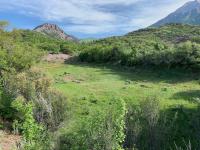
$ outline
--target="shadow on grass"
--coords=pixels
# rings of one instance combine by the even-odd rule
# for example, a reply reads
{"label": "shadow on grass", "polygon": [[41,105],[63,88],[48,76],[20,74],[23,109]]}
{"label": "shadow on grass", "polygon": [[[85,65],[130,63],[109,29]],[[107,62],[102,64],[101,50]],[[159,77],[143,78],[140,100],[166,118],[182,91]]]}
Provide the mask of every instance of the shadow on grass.
{"label": "shadow on grass", "polygon": [[[198,108],[187,108],[181,105],[177,106],[175,106],[164,110],[161,115],[161,117],[166,115],[167,116],[166,121],[164,126],[161,125],[161,133],[165,132],[164,133],[166,134],[165,138],[169,139],[169,145],[171,145],[172,149],[176,149],[176,148],[175,144],[183,149],[187,149],[188,148],[190,142],[192,150],[193,149],[200,149],[200,109]],[[165,143],[165,139],[164,139],[163,143],[164,144]],[[166,127],[166,131],[165,129]]]}
{"label": "shadow on grass", "polygon": [[100,72],[104,75],[116,75],[120,76],[122,80],[142,81],[155,82],[163,82],[171,84],[174,84],[186,82],[194,80],[199,80],[200,78],[200,72],[197,72],[197,70],[183,69],[178,68],[174,69],[169,69],[165,67],[155,68],[157,67],[128,67],[116,65],[107,64],[103,64],[87,63],[78,61],[78,58],[72,58],[70,59],[65,61],[65,64],[68,64],[76,66],[88,68],[88,67],[100,69],[99,72]]}
{"label": "shadow on grass", "polygon": [[[186,150],[188,145],[191,144],[192,150],[200,150],[200,109],[196,108],[186,108],[183,106],[174,106],[164,110],[160,112],[158,120],[155,123],[151,124],[139,113],[135,113],[135,107],[132,108],[134,113],[126,116],[126,119],[130,118],[128,124],[126,122],[126,133],[125,131],[126,136],[125,141],[123,145],[125,149],[132,150],[134,146],[141,150],[173,150],[177,149]],[[85,136],[87,133],[92,131],[92,126],[85,126],[84,118],[76,127],[67,132],[61,132],[58,143],[60,147],[59,149],[64,149],[62,150],[70,149],[74,149],[74,147],[81,149],[81,147],[84,147],[87,142],[91,140],[91,136]],[[103,136],[102,136],[103,140],[108,140]],[[92,143],[91,148],[92,149],[95,143]],[[109,130],[110,132],[115,131],[113,130]],[[106,127],[104,131],[107,131]],[[84,137],[84,139],[79,138]]]}
{"label": "shadow on grass", "polygon": [[188,90],[190,91],[185,91],[179,92],[173,95],[172,98],[175,99],[182,99],[192,102],[200,102],[200,90]]}
{"label": "shadow on grass", "polygon": [[190,143],[192,148],[193,149],[200,149],[200,109],[194,108],[186,108],[183,106],[174,106],[172,107],[164,110],[160,112],[158,121],[155,125],[151,126],[144,120],[141,121],[140,130],[139,134],[136,136],[133,131],[135,131],[132,129],[139,126],[135,126],[135,122],[131,122],[133,123],[132,127],[130,124],[131,129],[127,128],[128,132],[126,133],[125,148],[132,149],[135,144],[137,148],[143,150],[147,149],[152,150],[164,150],[173,149],[171,150],[177,149],[177,147],[181,149],[186,150]]}

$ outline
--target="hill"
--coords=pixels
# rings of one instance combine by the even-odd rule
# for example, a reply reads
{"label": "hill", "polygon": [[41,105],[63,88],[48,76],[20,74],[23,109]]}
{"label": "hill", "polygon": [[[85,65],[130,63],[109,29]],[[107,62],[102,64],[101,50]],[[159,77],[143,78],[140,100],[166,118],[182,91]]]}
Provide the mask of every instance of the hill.
{"label": "hill", "polygon": [[50,36],[43,34],[40,32],[33,31],[29,30],[14,30],[8,34],[10,38],[14,39],[17,42],[24,43],[22,44],[27,44],[27,43],[32,46],[39,48],[40,50],[44,50],[49,52],[52,53],[57,53],[61,52],[63,53],[67,53],[67,54],[75,52],[77,49],[78,44],[79,46],[79,42],[72,40],[65,40],[54,38]]}
{"label": "hill", "polygon": [[42,33],[46,35],[57,39],[64,40],[77,41],[77,38],[74,37],[65,33],[60,27],[54,24],[44,23],[46,24],[43,24],[35,28],[34,31],[36,31]]}
{"label": "hill", "polygon": [[177,66],[187,67],[193,65],[191,66],[195,66],[199,64],[200,52],[200,27],[196,26],[177,24],[171,24],[156,28],[148,28],[132,32],[124,36],[120,37],[113,37],[95,41],[91,44],[86,45],[81,52],[80,57],[81,61],[94,62],[98,62],[103,63],[108,62],[128,66],[142,65],[147,66],[147,65],[156,66],[164,66],[168,67]]}
{"label": "hill", "polygon": [[187,3],[178,9],[174,12],[170,14],[166,17],[162,19],[156,23],[151,26],[159,26],[169,23],[182,23],[186,24],[199,25],[200,23],[200,1],[198,0],[194,0],[196,1],[192,1]]}

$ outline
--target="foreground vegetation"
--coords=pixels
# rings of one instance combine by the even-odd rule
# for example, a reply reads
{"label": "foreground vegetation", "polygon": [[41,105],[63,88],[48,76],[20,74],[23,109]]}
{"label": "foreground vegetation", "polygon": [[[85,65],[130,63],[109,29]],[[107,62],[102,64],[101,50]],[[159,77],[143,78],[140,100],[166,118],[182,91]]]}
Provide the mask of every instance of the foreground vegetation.
{"label": "foreground vegetation", "polygon": [[[118,150],[122,149],[155,150],[169,150],[173,149],[180,150],[185,149],[189,150],[196,149],[200,149],[199,133],[200,129],[200,108],[199,73],[198,69],[199,65],[200,48],[199,41],[200,27],[196,26],[180,25],[167,25],[157,29],[146,29],[137,31],[122,37],[115,37],[99,40],[78,43],[62,41],[48,37],[34,31],[15,30],[8,32],[4,30],[8,22],[0,22],[0,118],[0,128],[9,130],[16,134],[22,135],[22,139],[20,144],[18,144],[18,149],[31,150],[49,150],[53,149],[64,150]],[[73,61],[49,63],[41,61],[43,56],[47,53],[58,53],[60,52],[77,55],[79,60]],[[91,63],[84,63],[79,61],[93,62]]]}
{"label": "foreground vegetation", "polygon": [[[69,113],[70,115],[69,119],[66,124],[61,127],[59,135],[61,139],[60,144],[64,149],[76,149],[77,144],[79,149],[89,149],[86,144],[87,140],[92,140],[93,136],[97,136],[95,131],[91,125],[95,123],[90,119],[91,124],[88,123],[88,118],[96,120],[103,115],[110,114],[110,111],[114,109],[112,102],[116,103],[116,98],[118,102],[123,99],[126,105],[126,116],[124,116],[126,126],[124,130],[126,137],[123,146],[125,148],[152,149],[176,149],[176,146],[186,149],[186,145],[192,145],[192,149],[198,148],[199,141],[197,139],[199,127],[199,88],[199,73],[177,69],[171,70],[165,69],[159,69],[137,68],[130,70],[125,69],[108,65],[97,65],[73,63],[74,64],[48,63],[42,63],[39,66],[48,72],[51,77],[56,81],[55,86],[58,89],[68,96],[68,104],[71,108]],[[104,127],[102,132],[111,132],[111,133],[103,133],[98,136],[109,135],[113,133],[107,127]],[[107,110],[110,104],[112,109]],[[88,131],[92,135],[87,135]],[[109,136],[106,140],[110,141]],[[98,127],[96,123],[94,127]],[[86,147],[79,147],[81,145]],[[153,128],[151,132],[149,130]],[[101,126],[99,121],[98,124]]]}
{"label": "foreground vegetation", "polygon": [[0,31],[1,36],[0,39],[0,89],[0,122],[1,128],[7,128],[8,130],[12,130],[16,134],[22,134],[23,137],[20,149],[47,149],[47,147],[50,147],[50,138],[49,133],[56,130],[58,125],[63,121],[65,114],[66,101],[66,97],[52,88],[52,83],[50,78],[44,73],[36,68],[32,68],[33,65],[39,62],[45,53],[35,45],[25,42],[20,41],[20,36],[15,37],[14,33],[18,33],[18,31],[8,32],[4,31],[3,28],[6,22],[1,22],[0,24],[2,28]]}

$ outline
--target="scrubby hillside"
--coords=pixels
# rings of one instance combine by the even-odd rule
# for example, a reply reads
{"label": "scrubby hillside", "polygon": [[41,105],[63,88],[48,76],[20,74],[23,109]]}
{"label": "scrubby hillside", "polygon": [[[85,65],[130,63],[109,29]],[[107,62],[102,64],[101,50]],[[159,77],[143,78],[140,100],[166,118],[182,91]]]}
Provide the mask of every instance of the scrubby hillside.
{"label": "scrubby hillside", "polygon": [[84,49],[80,54],[80,58],[82,61],[93,62],[107,63],[107,62],[129,66],[140,65],[162,66],[173,67],[171,66],[192,67],[199,67],[200,51],[200,26],[195,26],[176,24],[170,24],[157,28],[148,28],[132,32],[124,36],[120,37],[113,37],[95,41],[91,43],[86,45]]}
{"label": "scrubby hillside", "polygon": [[34,46],[38,48],[39,49],[53,53],[58,53],[60,52],[69,54],[77,52],[78,50],[79,43],[75,41],[68,41],[54,38],[46,35],[39,32],[28,30],[14,30],[11,32],[7,34],[14,39],[15,39],[15,41],[22,43],[26,43],[32,46]]}

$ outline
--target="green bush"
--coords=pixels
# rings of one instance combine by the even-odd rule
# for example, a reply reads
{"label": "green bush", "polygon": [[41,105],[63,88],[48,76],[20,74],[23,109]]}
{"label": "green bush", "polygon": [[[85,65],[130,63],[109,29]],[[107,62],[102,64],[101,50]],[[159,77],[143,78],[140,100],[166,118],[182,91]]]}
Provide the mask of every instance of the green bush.
{"label": "green bush", "polygon": [[5,21],[0,21],[0,30],[4,30],[9,24],[9,22]]}
{"label": "green bush", "polygon": [[109,105],[105,107],[105,110],[101,110],[97,109],[93,110],[90,110],[90,113],[78,122],[73,127],[70,131],[66,131],[66,133],[62,133],[59,140],[59,145],[58,149],[70,149],[76,150],[80,149],[85,150],[89,149],[102,150],[102,149],[107,150],[118,150],[123,149],[123,144],[125,136],[124,132],[125,126],[125,120],[126,108],[125,103],[123,100],[119,99],[111,99]]}
{"label": "green bush", "polygon": [[50,53],[55,53],[55,54],[60,52],[60,46],[56,43],[43,43],[39,45],[39,48],[44,50],[47,51],[52,52]]}
{"label": "green bush", "polygon": [[158,125],[159,118],[160,112],[159,102],[157,98],[153,97],[149,97],[144,100],[140,102],[140,105],[129,109],[129,110],[126,117],[126,134],[125,147],[130,148],[147,149],[159,149],[161,141],[160,132]]}
{"label": "green bush", "polygon": [[46,131],[45,131],[43,126],[38,124],[35,120],[33,116],[33,106],[32,102],[28,102],[27,104],[26,100],[22,97],[17,97],[12,103],[12,107],[17,110],[17,116],[18,116],[17,120],[14,121],[13,125],[14,131],[21,131],[22,133],[23,138],[22,145],[21,149],[28,150],[33,150],[38,149],[43,150],[50,149],[49,144],[49,138],[47,135]]}
{"label": "green bush", "polygon": [[80,44],[76,42],[67,41],[60,44],[60,52],[67,54],[71,54],[75,53],[80,50],[81,50],[80,45]]}
{"label": "green bush", "polygon": [[5,34],[5,36],[0,37],[0,71],[2,75],[2,71],[9,71],[9,72],[14,70],[17,71],[22,71],[31,67],[35,62],[39,61],[41,57],[44,53],[43,53],[35,47],[30,46],[27,44],[18,43],[14,42],[14,39],[10,39],[10,38],[6,36],[8,34]]}
{"label": "green bush", "polygon": [[[9,113],[11,117],[15,116],[15,110],[13,110],[10,106],[13,100],[20,96],[24,97],[24,99],[28,102],[30,101],[34,103],[35,107],[34,111],[34,115],[37,121],[41,123],[43,123],[49,128],[56,128],[59,124],[59,123],[63,121],[65,115],[66,109],[66,98],[62,93],[57,91],[51,87],[52,81],[52,80],[45,75],[40,69],[36,68],[33,68],[29,70],[28,71],[16,74],[10,74],[8,73],[4,74],[3,81],[3,88],[2,86],[3,91],[1,101],[2,108],[0,106],[1,112],[4,112],[4,114]],[[8,117],[6,116],[4,115],[4,117]]]}

